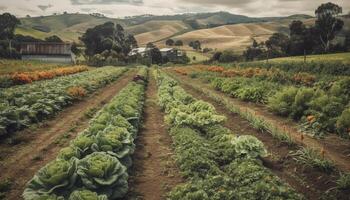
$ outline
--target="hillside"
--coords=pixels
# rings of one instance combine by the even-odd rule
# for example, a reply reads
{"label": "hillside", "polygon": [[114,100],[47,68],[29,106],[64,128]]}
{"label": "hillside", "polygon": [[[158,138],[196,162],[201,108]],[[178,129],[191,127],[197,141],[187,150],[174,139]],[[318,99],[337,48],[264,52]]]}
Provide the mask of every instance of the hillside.
{"label": "hillside", "polygon": [[284,32],[287,31],[288,25],[291,21],[296,19],[309,21],[314,21],[309,15],[294,15],[287,17],[259,18],[253,18],[241,15],[236,15],[226,12],[217,12],[215,13],[193,13],[177,15],[170,15],[160,16],[146,15],[130,17],[123,19],[116,19],[104,17],[100,17],[84,14],[66,14],[41,17],[23,18],[21,20],[22,24],[17,28],[16,33],[36,37],[42,39],[51,35],[57,35],[65,41],[79,41],[79,37],[88,29],[100,24],[110,21],[116,22],[122,24],[130,33],[134,34],[141,47],[149,42],[153,42],[162,47],[166,39],[171,38],[184,40],[186,43],[192,40],[199,40],[203,43],[203,47],[207,47],[215,49],[225,49],[230,48],[238,51],[242,50],[251,43],[252,36],[259,41],[265,41],[272,33],[280,31]]}
{"label": "hillside", "polygon": [[[269,37],[275,32],[287,32],[289,27],[280,23],[270,22],[266,22],[264,23],[252,23],[244,24],[226,25],[214,28],[197,30],[193,31],[174,37],[177,41],[179,39],[187,43],[194,40],[198,40],[202,42],[202,47],[206,47],[219,50],[228,49],[233,49],[237,51],[241,51],[247,46],[251,44],[252,38],[254,38],[258,41],[265,41]],[[164,45],[165,41],[161,41],[157,43],[160,46]],[[186,49],[190,48],[185,46]]]}

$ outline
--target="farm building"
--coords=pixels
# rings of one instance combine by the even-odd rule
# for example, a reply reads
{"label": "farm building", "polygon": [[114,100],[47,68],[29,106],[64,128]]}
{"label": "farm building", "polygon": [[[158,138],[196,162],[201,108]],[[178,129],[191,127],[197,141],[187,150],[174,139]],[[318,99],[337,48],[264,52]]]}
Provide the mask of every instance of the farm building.
{"label": "farm building", "polygon": [[173,62],[178,60],[178,58],[183,56],[183,55],[182,51],[177,50],[179,49],[171,48],[163,48],[161,49],[160,50],[161,54],[163,59],[167,59],[167,61]]}
{"label": "farm building", "polygon": [[145,47],[141,47],[139,48],[135,48],[130,51],[128,55],[131,56],[141,55],[143,57],[147,56],[146,53],[148,53],[150,49]]}
{"label": "farm building", "polygon": [[67,63],[72,63],[75,61],[75,57],[73,53],[71,51],[71,44],[65,43],[39,42],[35,42],[33,43],[22,43],[20,46],[20,52],[22,56],[22,60],[38,60],[46,62]]}

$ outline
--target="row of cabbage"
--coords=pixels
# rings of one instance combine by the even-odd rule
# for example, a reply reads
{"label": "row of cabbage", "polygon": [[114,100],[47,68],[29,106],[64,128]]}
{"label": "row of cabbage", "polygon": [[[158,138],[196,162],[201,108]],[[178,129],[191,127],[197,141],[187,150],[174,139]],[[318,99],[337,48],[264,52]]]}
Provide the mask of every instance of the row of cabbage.
{"label": "row of cabbage", "polygon": [[39,81],[32,84],[17,86],[0,90],[0,136],[7,135],[27,127],[32,124],[42,121],[54,115],[65,107],[71,104],[75,101],[103,87],[119,78],[127,69],[125,68],[106,67],[89,71],[45,81]]}
{"label": "row of cabbage", "polygon": [[[142,113],[146,83],[144,80],[136,80],[130,83],[101,110],[96,115],[91,121],[89,127],[78,135],[75,139],[71,141],[70,146],[62,149],[56,159],[45,166],[37,172],[33,179],[29,181],[23,194],[24,199],[29,200],[48,199],[56,200],[67,199],[71,200],[80,199],[115,199],[123,197],[128,191],[128,176],[127,169],[132,165],[131,156],[135,149],[134,140],[138,131]],[[139,77],[147,77],[147,69],[143,68],[139,71]]]}
{"label": "row of cabbage", "polygon": [[212,105],[194,98],[185,92],[178,84],[175,80],[160,72],[156,72],[156,76],[159,88],[158,93],[160,105],[166,113],[165,120],[170,127],[170,131],[175,147],[176,161],[183,175],[187,179],[187,183],[175,187],[169,194],[169,198],[173,200],[206,200],[263,199],[303,199],[303,197],[296,192],[262,165],[260,158],[266,156],[266,150],[262,142],[253,136],[245,135],[237,136],[220,124],[225,120],[225,117],[218,115]]}
{"label": "row of cabbage", "polygon": [[322,83],[319,82],[312,87],[299,87],[295,85],[284,85],[274,82],[257,78],[247,78],[243,77],[227,78],[218,77],[216,73],[197,73],[196,76],[202,80],[210,83],[212,87],[231,96],[245,101],[265,104],[272,112],[278,115],[291,118],[301,124],[301,129],[311,135],[318,136],[323,136],[330,133],[335,133],[342,137],[349,138],[350,134],[350,77],[339,77],[334,81],[326,81]]}

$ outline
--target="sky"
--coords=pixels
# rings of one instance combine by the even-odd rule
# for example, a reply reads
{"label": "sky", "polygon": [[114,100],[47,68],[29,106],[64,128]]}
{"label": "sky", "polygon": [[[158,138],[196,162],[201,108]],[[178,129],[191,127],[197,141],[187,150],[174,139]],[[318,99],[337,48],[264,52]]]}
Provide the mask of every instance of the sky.
{"label": "sky", "polygon": [[[158,15],[169,15],[187,13],[209,12],[224,11],[254,17],[286,16],[294,14],[305,14],[314,15],[314,10],[321,4],[330,1],[318,0],[0,0],[0,13],[9,12],[19,17],[23,17],[27,15],[34,16],[44,16],[56,13],[62,13],[65,11],[69,13],[101,13],[109,17],[119,18],[127,16],[131,16],[147,14]],[[343,13],[348,13],[350,10],[350,0],[333,0],[331,1],[343,7]]]}

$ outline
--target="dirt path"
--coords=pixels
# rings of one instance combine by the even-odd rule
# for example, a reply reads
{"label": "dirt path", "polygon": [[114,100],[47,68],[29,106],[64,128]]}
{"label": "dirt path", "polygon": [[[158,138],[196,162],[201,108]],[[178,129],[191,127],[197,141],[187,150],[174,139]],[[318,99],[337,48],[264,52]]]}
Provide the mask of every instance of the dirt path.
{"label": "dirt path", "polygon": [[130,191],[128,199],[136,200],[158,200],[165,199],[165,194],[176,185],[182,182],[173,159],[172,158],[172,148],[171,150],[172,141],[163,122],[164,118],[160,108],[157,104],[157,89],[154,77],[152,75],[146,93],[146,100],[144,113],[143,117],[144,121],[136,142],[136,151],[133,159],[134,163],[130,180]]}
{"label": "dirt path", "polygon": [[[266,106],[247,102],[244,102],[237,99],[231,98],[221,92],[213,90],[208,84],[205,84],[198,80],[190,79],[189,77],[181,76],[181,79],[186,81],[188,83],[199,85],[214,92],[219,95],[223,98],[228,100],[233,104],[238,106],[242,109],[246,109],[248,112],[255,113],[256,116],[263,118],[268,122],[275,125],[279,130],[286,130],[290,135],[295,142],[301,145],[321,151],[324,150],[326,158],[333,161],[339,170],[345,172],[350,172],[350,141],[339,137],[335,135],[331,135],[321,139],[314,138],[301,132],[298,127],[298,124],[286,118],[280,117],[275,115],[267,110]],[[302,134],[305,137],[301,137]]]}
{"label": "dirt path", "polygon": [[135,70],[130,70],[113,83],[106,87],[97,91],[90,96],[72,106],[67,108],[59,114],[54,119],[47,121],[43,127],[40,127],[33,131],[27,130],[17,134],[16,139],[21,142],[16,145],[12,145],[5,143],[0,144],[1,159],[0,168],[0,180],[2,181],[8,179],[12,184],[11,189],[6,196],[7,200],[19,200],[25,185],[34,175],[37,170],[56,157],[59,150],[68,145],[70,140],[74,138],[76,134],[85,129],[88,125],[90,119],[87,115],[88,112],[93,113],[103,107],[108,102],[132,79],[136,72]]}
{"label": "dirt path", "polygon": [[[229,111],[223,106],[212,99],[205,94],[194,89],[190,80],[184,80],[182,76],[179,80],[181,85],[188,93],[197,98],[210,103],[215,107],[218,113],[227,117],[227,121],[225,122],[224,126],[228,128],[237,134],[252,135],[262,141],[270,154],[270,156],[264,159],[264,165],[270,169],[275,174],[288,183],[296,190],[300,193],[305,195],[306,199],[320,199],[328,189],[335,187],[335,176],[332,174],[326,174],[311,168],[307,168],[295,162],[295,161],[290,155],[290,151],[295,151],[298,147],[291,147],[283,144],[279,141],[275,139],[268,133],[259,131],[251,126],[249,122],[241,118],[238,114],[234,114]],[[343,197],[338,198],[343,200]]]}

